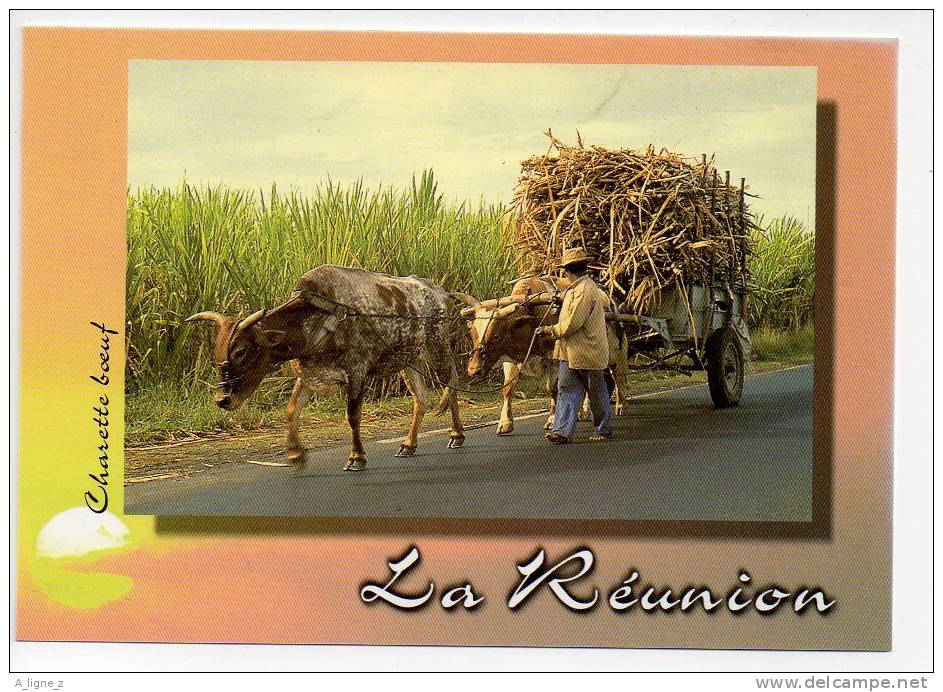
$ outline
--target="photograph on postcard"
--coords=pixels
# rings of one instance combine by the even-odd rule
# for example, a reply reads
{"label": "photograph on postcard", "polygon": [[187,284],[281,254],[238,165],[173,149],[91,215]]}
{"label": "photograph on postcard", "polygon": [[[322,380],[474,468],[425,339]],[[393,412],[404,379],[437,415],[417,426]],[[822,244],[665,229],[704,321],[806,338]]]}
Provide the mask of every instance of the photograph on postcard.
{"label": "photograph on postcard", "polygon": [[137,514],[811,523],[812,519],[815,265],[816,69],[799,67],[189,61],[134,61],[128,68],[126,512]]}
{"label": "photograph on postcard", "polygon": [[15,636],[20,640],[136,642],[888,651],[901,574],[892,567],[893,430],[898,50],[893,42],[799,38],[33,28],[23,30],[21,275],[16,496]]}

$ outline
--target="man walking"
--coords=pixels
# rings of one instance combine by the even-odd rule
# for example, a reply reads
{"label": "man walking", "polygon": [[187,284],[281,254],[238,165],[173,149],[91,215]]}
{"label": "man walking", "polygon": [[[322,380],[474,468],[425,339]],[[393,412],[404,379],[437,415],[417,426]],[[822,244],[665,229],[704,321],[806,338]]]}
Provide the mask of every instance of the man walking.
{"label": "man walking", "polygon": [[586,273],[592,258],[581,248],[571,248],[564,252],[560,265],[571,284],[564,294],[557,324],[540,328],[540,332],[556,340],[552,358],[559,361],[558,389],[553,427],[546,437],[551,443],[564,444],[569,442],[575,428],[583,398],[587,393],[593,417],[594,432],[590,440],[605,440],[612,435],[612,409],[605,377],[609,362],[608,342],[605,315],[609,302],[608,297]]}

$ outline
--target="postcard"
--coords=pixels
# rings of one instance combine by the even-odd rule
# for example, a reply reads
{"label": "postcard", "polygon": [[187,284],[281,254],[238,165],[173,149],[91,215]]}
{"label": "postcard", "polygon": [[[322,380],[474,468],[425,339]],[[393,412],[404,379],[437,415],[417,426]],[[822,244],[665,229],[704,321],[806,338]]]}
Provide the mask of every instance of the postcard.
{"label": "postcard", "polygon": [[877,40],[91,29],[35,28],[24,30],[20,441],[17,476],[16,637],[26,640],[175,642],[832,650],[888,650],[891,646],[891,501],[895,188],[896,148],[896,44]]}

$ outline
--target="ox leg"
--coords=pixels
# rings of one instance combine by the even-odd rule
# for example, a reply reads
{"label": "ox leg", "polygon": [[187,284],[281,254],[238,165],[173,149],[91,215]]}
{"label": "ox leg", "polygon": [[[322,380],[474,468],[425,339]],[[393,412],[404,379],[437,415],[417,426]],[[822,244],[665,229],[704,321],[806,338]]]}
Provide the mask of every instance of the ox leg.
{"label": "ox leg", "polygon": [[551,430],[553,426],[556,407],[556,400],[558,389],[558,370],[556,361],[551,361],[554,367],[550,367],[548,372],[546,384],[546,390],[550,398],[549,407],[549,415],[544,427],[545,430]]}
{"label": "ox leg", "polygon": [[364,470],[366,463],[360,430],[362,411],[363,397],[362,393],[356,395],[348,394],[347,411],[347,420],[351,430],[352,440],[351,451],[343,470],[354,472]]}
{"label": "ox leg", "polygon": [[622,416],[626,415],[626,399],[623,395],[623,386],[617,382],[614,392],[614,397],[615,401],[613,409],[614,416]]}
{"label": "ox leg", "polygon": [[626,406],[628,399],[628,379],[626,375],[627,367],[624,369],[617,366],[613,368],[613,375],[616,385],[614,391],[614,397],[615,403],[613,411],[615,416],[622,416],[626,414]]}
{"label": "ox leg", "polygon": [[505,435],[509,434],[513,431],[514,427],[512,404],[514,391],[521,369],[520,365],[515,363],[505,362],[503,366],[504,381],[502,389],[503,402],[497,430],[497,435]]}
{"label": "ox leg", "polygon": [[418,435],[422,419],[425,413],[427,394],[421,375],[411,368],[407,368],[400,373],[413,399],[414,408],[412,421],[408,432],[399,450],[396,454],[397,457],[409,457],[414,456],[418,445]]}
{"label": "ox leg", "polygon": [[592,414],[590,404],[589,392],[587,390],[584,394],[581,407],[578,416],[578,421],[588,421],[592,420]]}
{"label": "ox leg", "polygon": [[589,400],[588,394],[584,394],[582,405],[578,417],[578,421],[588,421],[592,419],[592,417]]}
{"label": "ox leg", "polygon": [[627,351],[624,342],[624,334],[621,335],[613,330],[610,322],[608,332],[610,359],[609,368],[615,384],[613,395],[614,404],[612,413],[616,416],[624,416],[629,390],[629,372]]}
{"label": "ox leg", "polygon": [[[449,402],[448,400],[451,417],[451,421],[450,440],[448,444],[448,448],[459,448],[464,444],[465,440],[464,428],[461,419],[457,392],[454,386],[449,386],[448,391]],[[457,385],[458,381],[458,374],[453,364],[451,370],[450,385]]]}
{"label": "ox leg", "polygon": [[289,461],[296,470],[300,470],[305,465],[305,451],[300,439],[299,431],[301,411],[310,399],[311,394],[310,390],[304,383],[303,379],[299,377],[296,382],[287,406],[288,430],[287,444],[288,448],[287,455]]}

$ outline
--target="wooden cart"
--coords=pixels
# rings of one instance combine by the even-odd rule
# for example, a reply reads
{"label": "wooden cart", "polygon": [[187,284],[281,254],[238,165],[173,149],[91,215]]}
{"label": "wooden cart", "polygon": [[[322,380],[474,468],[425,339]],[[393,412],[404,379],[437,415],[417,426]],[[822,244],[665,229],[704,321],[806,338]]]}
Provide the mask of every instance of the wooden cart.
{"label": "wooden cart", "polygon": [[664,291],[661,299],[647,315],[629,315],[610,313],[606,316],[625,325],[628,354],[644,362],[635,369],[642,370],[662,368],[678,370],[679,366],[668,363],[680,355],[690,357],[694,368],[707,370],[710,394],[716,407],[736,406],[743,391],[745,365],[751,357],[751,339],[746,321],[747,289],[742,285],[733,289],[726,283],[721,286],[704,286],[696,283],[686,287],[686,294],[679,288]]}

